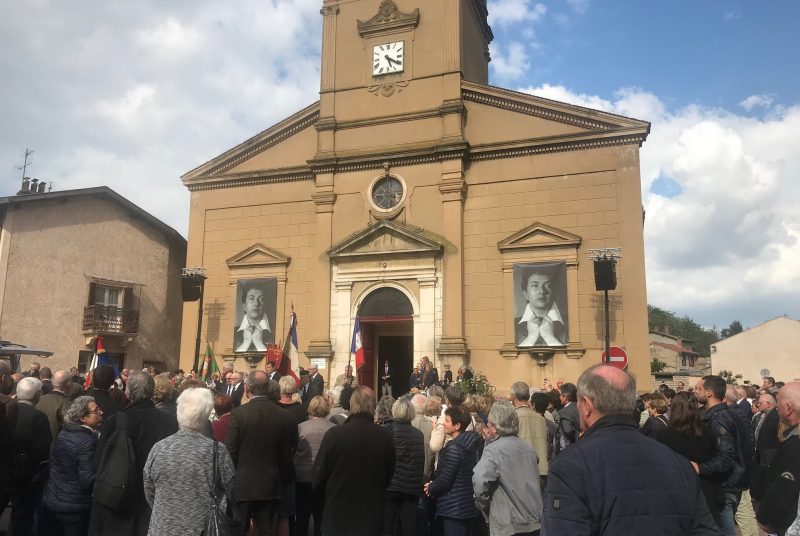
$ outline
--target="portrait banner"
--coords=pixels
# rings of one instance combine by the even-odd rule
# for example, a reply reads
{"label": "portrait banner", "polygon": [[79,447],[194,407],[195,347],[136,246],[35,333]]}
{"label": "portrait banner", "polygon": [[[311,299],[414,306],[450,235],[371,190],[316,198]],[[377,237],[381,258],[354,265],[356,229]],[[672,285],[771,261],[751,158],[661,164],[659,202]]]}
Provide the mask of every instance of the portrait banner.
{"label": "portrait banner", "polygon": [[513,268],[515,307],[515,343],[517,347],[553,347],[566,346],[568,341],[568,320],[566,274],[566,263],[562,262],[515,264]]}
{"label": "portrait banner", "polygon": [[262,278],[256,279],[237,280],[235,323],[233,327],[233,352],[266,352],[268,345],[275,342],[274,330],[275,326],[277,295],[277,278]]}

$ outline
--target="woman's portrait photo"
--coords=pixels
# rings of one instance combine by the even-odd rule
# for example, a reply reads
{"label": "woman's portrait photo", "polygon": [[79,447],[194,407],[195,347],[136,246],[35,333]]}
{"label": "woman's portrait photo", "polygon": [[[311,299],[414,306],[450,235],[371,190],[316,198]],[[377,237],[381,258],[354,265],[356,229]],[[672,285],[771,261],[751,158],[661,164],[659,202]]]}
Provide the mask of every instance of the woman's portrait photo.
{"label": "woman's portrait photo", "polygon": [[515,342],[518,347],[555,346],[566,346],[568,341],[568,320],[566,282],[566,264],[562,262],[515,264],[513,268],[516,312],[514,321],[515,327]]}

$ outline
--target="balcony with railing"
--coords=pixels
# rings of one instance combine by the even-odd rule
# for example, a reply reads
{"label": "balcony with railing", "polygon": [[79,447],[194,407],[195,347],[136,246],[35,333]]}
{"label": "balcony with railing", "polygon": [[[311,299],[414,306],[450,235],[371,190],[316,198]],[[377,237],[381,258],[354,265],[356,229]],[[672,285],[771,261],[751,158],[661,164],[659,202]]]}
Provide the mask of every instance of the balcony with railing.
{"label": "balcony with railing", "polygon": [[107,334],[134,335],[138,333],[139,323],[139,313],[138,309],[126,309],[118,307],[99,304],[95,304],[84,307],[83,324],[83,332],[86,334],[98,334],[102,335]]}

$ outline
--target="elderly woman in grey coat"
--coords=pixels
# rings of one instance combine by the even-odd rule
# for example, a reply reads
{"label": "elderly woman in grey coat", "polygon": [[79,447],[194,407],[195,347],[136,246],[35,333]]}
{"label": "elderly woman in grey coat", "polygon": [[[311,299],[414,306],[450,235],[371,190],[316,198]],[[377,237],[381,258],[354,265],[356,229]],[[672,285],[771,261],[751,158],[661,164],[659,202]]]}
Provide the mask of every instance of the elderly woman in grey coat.
{"label": "elderly woman in grey coat", "polygon": [[191,534],[200,534],[209,517],[215,483],[217,479],[226,496],[223,509],[232,498],[235,470],[231,457],[223,444],[216,443],[217,461],[217,474],[213,473],[213,457],[215,441],[201,433],[207,426],[213,403],[211,391],[205,388],[189,388],[181,394],[177,402],[178,432],[156,443],[150,452],[144,467],[144,487],[146,499],[153,509],[148,534],[155,536],[185,536]]}
{"label": "elderly woman in grey coat", "polygon": [[485,448],[482,457],[474,468],[472,480],[476,504],[489,522],[491,536],[534,536],[539,534],[543,505],[540,488],[537,458],[531,446],[524,440],[518,437],[519,421],[517,414],[511,403],[505,400],[499,400],[493,404],[489,413],[487,427],[491,441]]}

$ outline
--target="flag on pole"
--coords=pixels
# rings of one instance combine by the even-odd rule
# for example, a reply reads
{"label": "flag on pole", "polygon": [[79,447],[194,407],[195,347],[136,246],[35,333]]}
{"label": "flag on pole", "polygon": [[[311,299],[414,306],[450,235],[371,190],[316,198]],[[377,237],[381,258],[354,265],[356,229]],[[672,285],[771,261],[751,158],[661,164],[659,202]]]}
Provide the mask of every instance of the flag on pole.
{"label": "flag on pole", "polygon": [[91,386],[93,374],[93,370],[99,365],[113,365],[108,356],[105,348],[103,344],[102,337],[98,335],[96,338],[96,348],[85,377],[84,389],[87,389]]}
{"label": "flag on pole", "polygon": [[294,378],[297,387],[300,387],[299,368],[299,354],[296,327],[296,316],[293,310],[290,314],[290,324],[289,331],[286,338],[281,356],[276,362],[275,367],[282,376],[288,375]]}
{"label": "flag on pole", "polygon": [[207,346],[205,351],[203,363],[202,367],[201,378],[204,381],[206,381],[219,371],[214,355],[209,343],[207,342]]}
{"label": "flag on pole", "polygon": [[355,354],[355,362],[357,372],[365,363],[365,355],[362,342],[359,317],[356,315],[354,326],[354,328],[351,346],[351,353]]}

